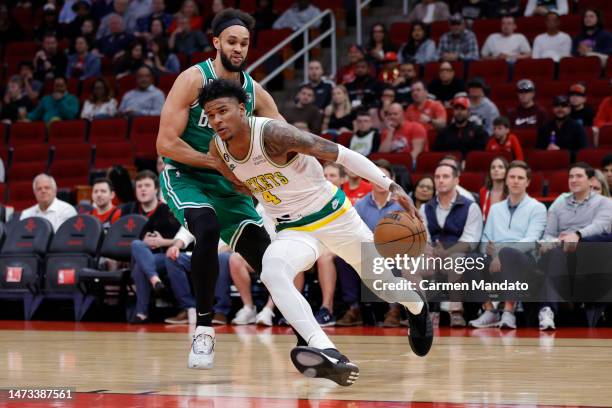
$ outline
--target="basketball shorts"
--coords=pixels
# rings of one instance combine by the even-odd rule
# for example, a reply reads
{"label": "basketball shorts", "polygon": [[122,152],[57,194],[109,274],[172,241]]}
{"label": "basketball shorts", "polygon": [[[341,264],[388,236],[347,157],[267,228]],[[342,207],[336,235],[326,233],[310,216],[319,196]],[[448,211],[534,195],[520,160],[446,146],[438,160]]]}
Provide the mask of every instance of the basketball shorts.
{"label": "basketball shorts", "polygon": [[186,208],[210,208],[214,210],[221,226],[220,238],[234,249],[237,241],[244,227],[249,224],[263,225],[263,220],[255,209],[251,198],[235,191],[231,183],[218,173],[214,171],[200,170],[189,171],[184,169],[179,169],[167,163],[164,170],[160,176],[160,188],[167,203],[178,221],[187,228],[184,212]]}

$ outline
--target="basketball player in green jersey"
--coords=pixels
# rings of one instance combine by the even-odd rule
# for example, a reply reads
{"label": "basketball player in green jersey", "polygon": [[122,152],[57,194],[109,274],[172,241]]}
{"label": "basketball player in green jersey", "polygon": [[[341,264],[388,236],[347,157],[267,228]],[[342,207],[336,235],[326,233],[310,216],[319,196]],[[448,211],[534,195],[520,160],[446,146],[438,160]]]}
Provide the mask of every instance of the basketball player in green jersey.
{"label": "basketball player in green jersey", "polygon": [[220,238],[241,254],[256,271],[260,272],[262,256],[270,241],[261,218],[254,208],[251,198],[237,191],[248,192],[220,159],[209,154],[208,147],[215,133],[209,125],[208,120],[198,102],[198,95],[201,88],[209,82],[221,78],[239,83],[248,95],[247,115],[252,116],[256,110],[258,115],[283,120],[271,96],[244,71],[250,39],[250,30],[254,25],[254,19],[249,15],[236,9],[225,9],[212,20],[213,43],[217,51],[216,57],[199,63],[187,69],[179,75],[169,93],[162,111],[157,143],[158,153],[164,157],[165,168],[160,177],[162,191],[167,202],[176,217],[196,238],[192,258],[192,280],[196,298],[197,322],[189,357],[188,368],[209,369],[213,367],[215,334],[212,325],[212,308],[214,300],[214,289],[218,273],[217,247]]}

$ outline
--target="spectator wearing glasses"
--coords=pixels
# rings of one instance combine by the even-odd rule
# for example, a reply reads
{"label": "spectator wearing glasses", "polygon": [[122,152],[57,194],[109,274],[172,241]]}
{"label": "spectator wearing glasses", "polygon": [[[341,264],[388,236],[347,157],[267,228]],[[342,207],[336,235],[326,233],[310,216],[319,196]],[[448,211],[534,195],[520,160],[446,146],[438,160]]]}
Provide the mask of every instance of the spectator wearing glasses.
{"label": "spectator wearing glasses", "polygon": [[509,111],[509,117],[512,127],[520,128],[527,127],[539,127],[543,125],[547,118],[546,112],[535,103],[535,84],[530,79],[522,79],[517,82],[517,92],[519,103],[517,108]]}
{"label": "spectator wearing glasses", "polygon": [[458,93],[465,92],[465,84],[463,80],[457,77],[453,65],[445,60],[439,67],[439,75],[437,79],[432,80],[428,87],[430,93],[435,96],[437,100],[443,103],[446,107],[450,107],[453,100]]}
{"label": "spectator wearing glasses", "polygon": [[474,33],[466,28],[463,17],[459,14],[455,14],[449,19],[450,31],[442,35],[439,41],[437,53],[441,61],[456,61],[460,60],[469,61],[479,59],[479,49],[477,39]]}

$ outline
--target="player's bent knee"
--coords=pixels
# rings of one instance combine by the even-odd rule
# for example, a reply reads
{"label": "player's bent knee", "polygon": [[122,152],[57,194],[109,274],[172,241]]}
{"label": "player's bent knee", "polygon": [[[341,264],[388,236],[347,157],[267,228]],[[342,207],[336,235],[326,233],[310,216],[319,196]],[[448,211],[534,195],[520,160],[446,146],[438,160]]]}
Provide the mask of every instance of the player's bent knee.
{"label": "player's bent knee", "polygon": [[221,227],[214,211],[209,208],[189,208],[185,210],[185,216],[190,233],[196,238],[196,242],[199,241],[215,239],[216,242],[220,233]]}

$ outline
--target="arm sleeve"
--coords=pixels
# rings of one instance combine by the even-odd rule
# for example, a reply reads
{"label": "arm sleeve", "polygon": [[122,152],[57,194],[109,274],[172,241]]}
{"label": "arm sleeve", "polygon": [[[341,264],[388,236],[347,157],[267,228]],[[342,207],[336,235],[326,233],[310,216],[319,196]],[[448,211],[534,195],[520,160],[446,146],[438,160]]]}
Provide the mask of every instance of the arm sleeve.
{"label": "arm sleeve", "polygon": [[364,156],[341,145],[338,145],[338,157],[336,162],[342,165],[359,176],[379,186],[388,190],[393,181],[384,174],[377,166]]}
{"label": "arm sleeve", "polygon": [[184,249],[196,240],[193,236],[185,227],[181,226],[181,227],[178,231],[174,237],[174,240],[179,240],[183,242],[184,244]]}
{"label": "arm sleeve", "polygon": [[612,202],[608,199],[602,199],[602,205],[599,206],[598,210],[595,215],[592,223],[585,227],[578,230],[582,236],[586,237],[599,234],[606,233],[610,232],[610,228],[612,224]]}

